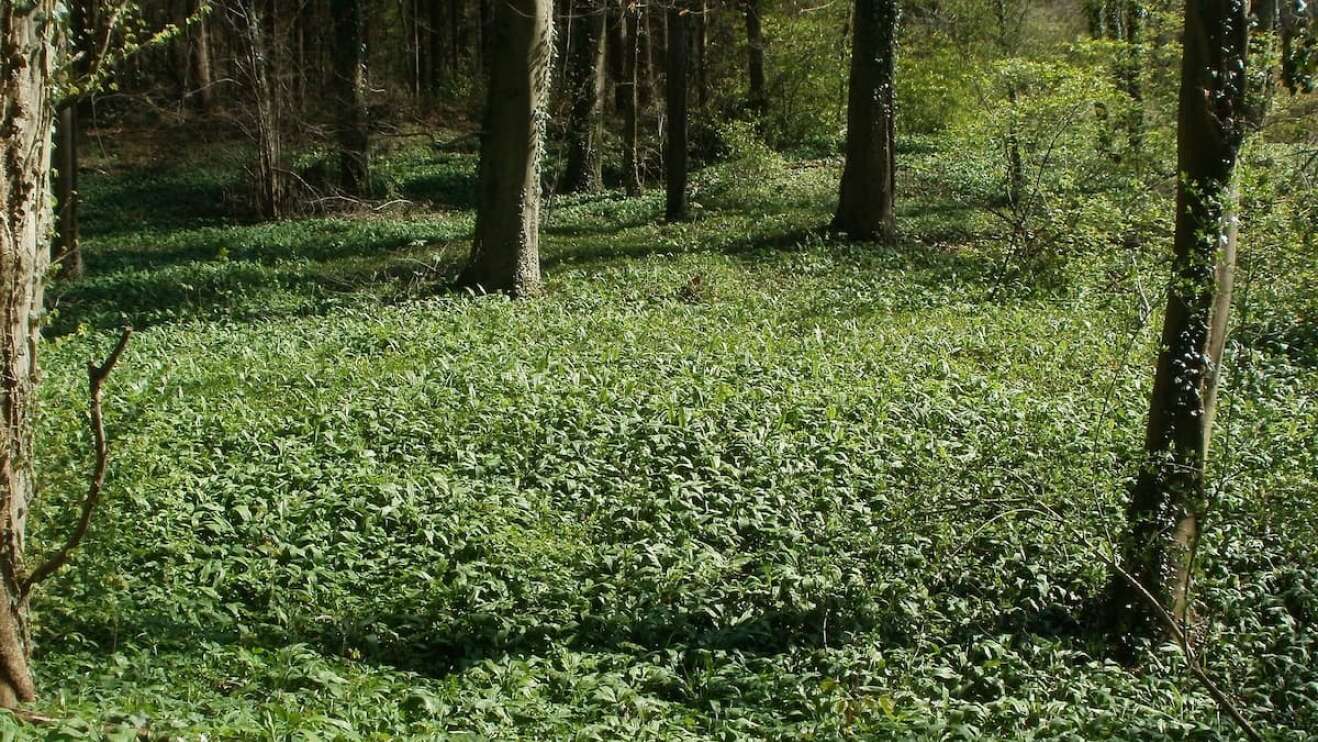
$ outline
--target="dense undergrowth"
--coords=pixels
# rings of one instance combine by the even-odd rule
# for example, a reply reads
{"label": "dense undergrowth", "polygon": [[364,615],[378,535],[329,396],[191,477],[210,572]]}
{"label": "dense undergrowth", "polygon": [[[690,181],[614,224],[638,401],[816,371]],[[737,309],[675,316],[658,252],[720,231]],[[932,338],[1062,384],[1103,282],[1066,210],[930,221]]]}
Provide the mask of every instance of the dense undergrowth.
{"label": "dense undergrowth", "polygon": [[[1088,621],[1106,575],[1096,553],[1120,525],[1123,489],[1140,442],[1167,245],[1153,224],[1145,245],[1114,240],[1036,269],[1011,269],[988,206],[951,195],[940,142],[904,150],[900,246],[851,245],[823,236],[838,164],[748,153],[697,176],[694,222],[662,225],[660,195],[555,198],[546,213],[547,298],[518,302],[451,291],[446,285],[469,241],[473,156],[412,147],[392,154],[379,170],[399,203],[381,211],[255,225],[225,220],[221,206],[235,173],[189,160],[150,170],[110,157],[86,180],[89,277],[52,290],[40,468],[48,513],[80,494],[88,451],[80,365],[128,321],[141,330],[110,387],[107,414],[115,448],[106,505],[78,561],[36,599],[40,714],[56,721],[24,729],[5,719],[6,735],[344,739],[1044,738],[1214,739],[1234,733],[1170,648],[1152,648],[1133,671],[1111,661]],[[1282,207],[1265,203],[1246,229],[1237,336],[1214,468],[1223,485],[1201,558],[1202,640],[1209,669],[1259,725],[1283,740],[1318,734],[1318,513],[1318,358],[1313,333],[1315,271]],[[1030,511],[1043,502],[1068,517],[1074,533]],[[52,541],[67,523],[37,522],[33,543]]]}

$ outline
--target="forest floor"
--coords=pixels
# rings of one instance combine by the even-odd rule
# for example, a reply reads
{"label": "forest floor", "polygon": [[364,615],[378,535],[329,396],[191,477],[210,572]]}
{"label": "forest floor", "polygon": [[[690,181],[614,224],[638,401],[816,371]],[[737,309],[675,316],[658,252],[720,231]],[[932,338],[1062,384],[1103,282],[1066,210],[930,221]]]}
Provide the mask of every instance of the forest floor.
{"label": "forest floor", "polygon": [[[899,246],[853,245],[824,236],[839,163],[763,156],[707,168],[696,175],[692,222],[662,224],[662,195],[557,197],[546,208],[543,249],[548,295],[521,302],[446,289],[470,241],[475,156],[416,145],[383,155],[377,169],[393,205],[264,225],[226,218],[241,172],[214,152],[162,164],[112,152],[94,157],[84,178],[87,278],[52,288],[40,440],[44,498],[31,542],[49,543],[69,522],[50,517],[81,494],[88,464],[83,361],[104,354],[121,323],[139,330],[107,390],[106,415],[114,448],[106,499],[84,551],[35,598],[39,715],[55,720],[16,734],[283,739],[459,739],[1216,738],[1232,730],[1171,648],[1152,649],[1134,671],[1115,664],[1088,622],[1106,577],[1100,555],[1121,523],[1123,489],[1141,440],[1165,267],[1165,242],[1066,256],[1046,271],[1011,270],[986,209],[943,194],[923,168],[939,151],[904,152]],[[1316,281],[1281,252],[1259,249],[1241,285],[1240,323],[1213,467],[1222,486],[1201,557],[1202,639],[1210,671],[1257,724],[1285,739],[1318,734],[1318,393],[1318,347],[1301,330],[1298,300]],[[1058,510],[1071,525],[1060,527],[1039,505]]]}

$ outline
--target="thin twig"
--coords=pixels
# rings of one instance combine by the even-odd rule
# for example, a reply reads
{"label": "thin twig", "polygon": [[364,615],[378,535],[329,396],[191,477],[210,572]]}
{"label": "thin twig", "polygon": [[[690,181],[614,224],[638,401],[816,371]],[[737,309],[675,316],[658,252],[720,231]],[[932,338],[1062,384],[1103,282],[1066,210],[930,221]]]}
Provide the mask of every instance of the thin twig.
{"label": "thin twig", "polygon": [[116,365],[125,349],[133,332],[132,327],[125,327],[116,345],[104,362],[97,366],[94,361],[88,361],[87,368],[90,396],[90,424],[94,440],[95,464],[79,520],[65,544],[50,556],[22,582],[21,597],[25,599],[29,595],[33,587],[53,575],[68,562],[73,552],[80,544],[88,531],[93,514],[100,500],[108,464],[109,452],[102,414],[102,387]]}

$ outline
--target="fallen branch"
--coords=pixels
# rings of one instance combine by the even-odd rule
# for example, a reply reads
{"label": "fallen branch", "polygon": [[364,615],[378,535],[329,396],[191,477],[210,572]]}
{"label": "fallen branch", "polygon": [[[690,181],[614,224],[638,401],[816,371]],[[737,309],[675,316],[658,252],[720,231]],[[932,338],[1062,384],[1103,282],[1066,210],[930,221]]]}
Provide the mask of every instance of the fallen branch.
{"label": "fallen branch", "polygon": [[53,575],[68,562],[73,552],[80,544],[88,531],[93,514],[100,500],[108,464],[109,450],[105,432],[102,411],[102,387],[116,365],[125,349],[133,332],[132,327],[125,327],[118,342],[104,362],[100,366],[89,360],[87,367],[90,397],[90,424],[94,440],[95,462],[87,495],[83,502],[80,518],[65,544],[51,555],[22,582],[20,598],[26,600],[34,586]]}

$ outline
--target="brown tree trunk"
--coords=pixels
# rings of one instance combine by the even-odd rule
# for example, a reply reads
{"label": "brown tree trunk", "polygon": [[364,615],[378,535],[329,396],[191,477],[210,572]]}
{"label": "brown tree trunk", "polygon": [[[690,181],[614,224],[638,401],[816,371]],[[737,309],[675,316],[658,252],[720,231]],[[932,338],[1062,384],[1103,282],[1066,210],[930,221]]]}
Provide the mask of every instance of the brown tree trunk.
{"label": "brown tree trunk", "polygon": [[[1235,250],[1235,168],[1245,129],[1245,67],[1248,45],[1247,5],[1229,0],[1192,0],[1186,4],[1178,120],[1178,185],[1172,273],[1146,432],[1144,456],[1128,508],[1129,524],[1122,555],[1126,571],[1140,581],[1178,621],[1187,621],[1191,613],[1190,585],[1194,558],[1209,503],[1205,474],[1220,364],[1226,336]],[[1151,633],[1159,628],[1153,611],[1129,582],[1114,578],[1112,598],[1112,628],[1119,633]]]}
{"label": "brown tree trunk", "polygon": [[618,87],[622,105],[623,119],[623,182],[628,196],[639,196],[642,191],[638,153],[639,142],[638,83],[640,45],[639,41],[639,21],[641,10],[637,8],[624,7],[623,13],[626,24],[626,47],[623,60],[624,70]]}
{"label": "brown tree trunk", "polygon": [[[55,183],[55,195],[58,212],[55,235],[52,244],[52,260],[57,263],[59,277],[66,280],[80,278],[85,271],[80,245],[78,177],[79,161],[79,140],[81,125],[81,100],[72,97],[61,102],[57,116],[53,155],[53,164],[58,173]],[[68,31],[70,49],[83,54],[71,64],[76,75],[85,75],[90,68],[91,47],[87,0],[76,0],[69,4]]]}
{"label": "brown tree trunk", "polygon": [[78,145],[80,119],[78,101],[70,99],[60,106],[56,128],[54,164],[58,174],[55,185],[55,194],[58,211],[57,227],[52,247],[52,260],[58,264],[58,276],[63,279],[76,279],[84,274],[84,266],[80,246],[78,181],[79,156]]}
{"label": "brown tree trunk", "polygon": [[603,132],[603,101],[605,89],[605,8],[596,0],[574,0],[571,4],[571,41],[568,46],[567,86],[571,104],[568,126],[568,148],[561,188],[566,192],[595,192],[603,189],[602,156],[599,148]]}
{"label": "brown tree trunk", "polygon": [[335,94],[338,118],[337,132],[340,149],[340,185],[347,193],[358,196],[365,195],[369,190],[369,136],[366,95],[366,57],[364,23],[361,0],[331,0],[335,37]]}
{"label": "brown tree trunk", "polygon": [[667,15],[666,120],[665,172],[666,180],[666,216],[671,221],[685,220],[689,215],[687,187],[688,169],[688,83],[689,49],[687,29],[688,15],[681,6],[675,4],[669,8]]}
{"label": "brown tree trunk", "polygon": [[479,170],[477,217],[472,255],[459,281],[465,285],[522,296],[537,294],[542,290],[538,246],[539,211],[541,196],[540,169],[544,108],[552,65],[553,43],[552,0],[506,0],[496,6],[490,27],[491,41],[500,51],[491,61]]}
{"label": "brown tree trunk", "polygon": [[846,157],[841,181],[839,204],[831,226],[854,240],[892,241],[896,232],[894,207],[895,185],[895,135],[893,97],[897,11],[895,0],[855,0],[853,48],[849,85]]}
{"label": "brown tree trunk", "polygon": [[622,112],[625,107],[624,95],[626,68],[625,55],[630,46],[628,35],[627,7],[624,3],[606,2],[608,10],[608,28],[605,46],[607,58],[607,79],[612,88],[613,109],[617,112]]}
{"label": "brown tree trunk", "polygon": [[0,7],[0,219],[4,220],[0,233],[0,300],[3,317],[0,360],[0,461],[0,519],[4,524],[0,545],[0,564],[7,578],[0,581],[0,706],[10,708],[34,698],[35,690],[30,668],[30,640],[26,599],[18,587],[22,576],[26,517],[34,492],[34,424],[38,375],[37,351],[43,304],[43,280],[50,260],[47,238],[51,214],[48,186],[51,168],[51,136],[54,107],[51,97],[51,78],[58,64],[54,24],[45,20],[56,15],[56,0],[40,0],[20,7],[8,2]]}
{"label": "brown tree trunk", "polygon": [[749,83],[748,106],[752,112],[761,113],[766,109],[767,97],[765,89],[765,68],[764,41],[762,31],[760,12],[760,0],[746,0],[744,11],[748,46],[748,73]]}

